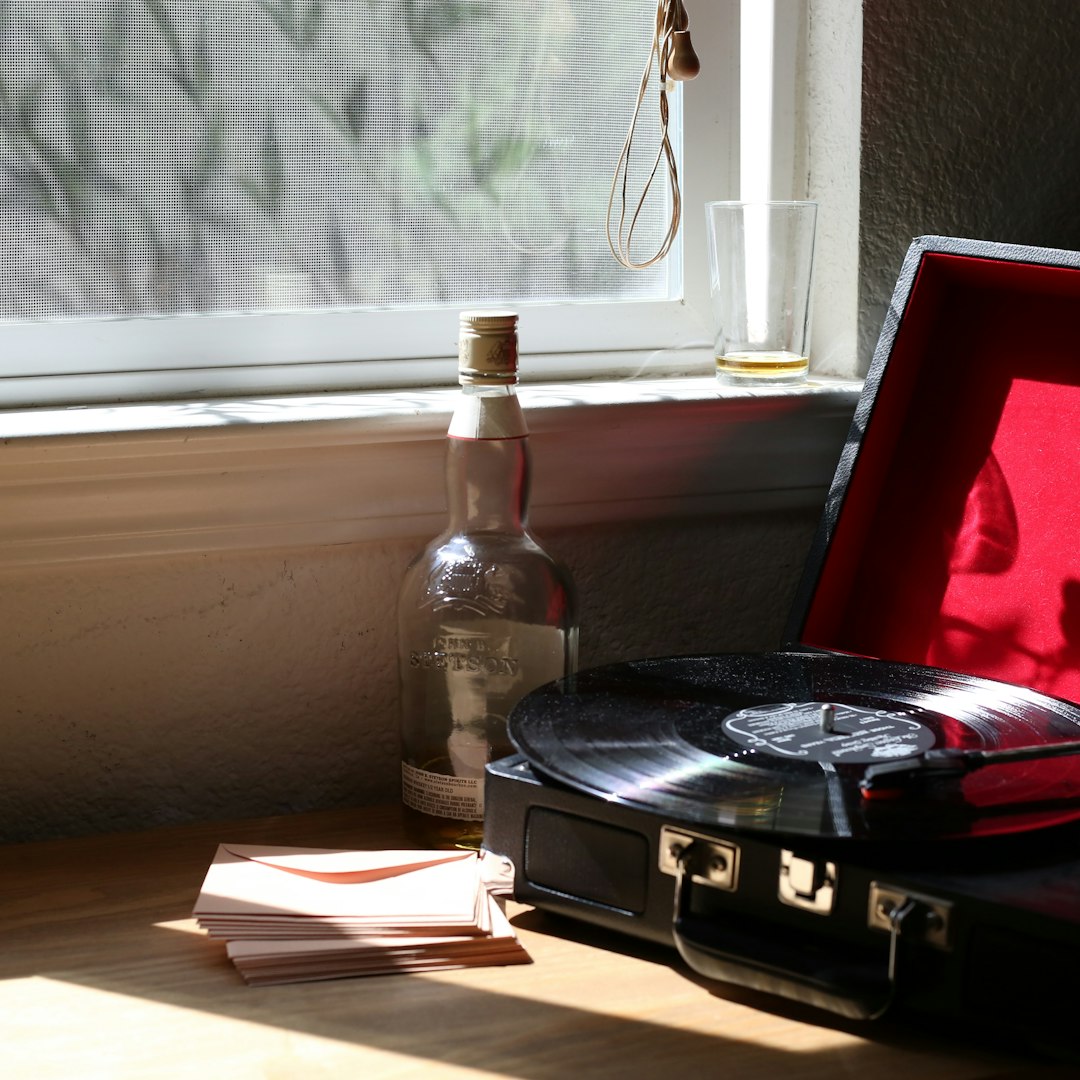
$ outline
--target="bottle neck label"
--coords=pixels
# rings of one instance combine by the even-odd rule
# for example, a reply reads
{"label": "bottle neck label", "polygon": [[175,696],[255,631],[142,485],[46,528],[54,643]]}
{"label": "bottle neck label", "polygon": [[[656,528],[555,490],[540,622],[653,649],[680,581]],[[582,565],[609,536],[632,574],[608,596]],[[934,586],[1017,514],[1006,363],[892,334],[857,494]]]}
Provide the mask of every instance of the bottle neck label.
{"label": "bottle neck label", "polygon": [[515,395],[497,396],[486,396],[466,394],[461,397],[452,418],[447,434],[453,438],[478,440],[485,439],[509,439],[525,437],[528,433],[524,417],[518,400]]}

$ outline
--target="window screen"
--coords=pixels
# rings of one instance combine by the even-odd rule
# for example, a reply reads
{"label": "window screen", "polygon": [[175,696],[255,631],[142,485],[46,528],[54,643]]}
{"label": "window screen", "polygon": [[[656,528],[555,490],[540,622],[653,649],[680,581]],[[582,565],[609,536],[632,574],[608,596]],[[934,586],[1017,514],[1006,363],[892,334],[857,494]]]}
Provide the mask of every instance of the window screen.
{"label": "window screen", "polygon": [[[668,298],[667,264],[636,274],[618,267],[608,250],[604,227],[609,189],[650,44],[655,5],[645,0],[263,0],[0,0],[0,319],[15,320],[468,304],[501,300],[549,302]],[[664,185],[660,182],[637,229],[642,250],[655,246],[667,225]],[[658,142],[653,109],[645,109],[634,140],[645,149],[636,173],[647,172]]]}

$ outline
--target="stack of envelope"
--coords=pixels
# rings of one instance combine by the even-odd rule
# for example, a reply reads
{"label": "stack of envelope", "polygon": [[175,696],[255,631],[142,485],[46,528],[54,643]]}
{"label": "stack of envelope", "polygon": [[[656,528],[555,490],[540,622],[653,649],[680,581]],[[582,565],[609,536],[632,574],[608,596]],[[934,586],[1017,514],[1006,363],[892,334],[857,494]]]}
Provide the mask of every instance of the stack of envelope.
{"label": "stack of envelope", "polygon": [[249,984],[264,985],[371,974],[443,970],[456,967],[526,963],[530,960],[486,882],[480,858],[474,851],[363,851],[220,844],[208,870],[192,914],[210,937],[227,939],[227,954]]}

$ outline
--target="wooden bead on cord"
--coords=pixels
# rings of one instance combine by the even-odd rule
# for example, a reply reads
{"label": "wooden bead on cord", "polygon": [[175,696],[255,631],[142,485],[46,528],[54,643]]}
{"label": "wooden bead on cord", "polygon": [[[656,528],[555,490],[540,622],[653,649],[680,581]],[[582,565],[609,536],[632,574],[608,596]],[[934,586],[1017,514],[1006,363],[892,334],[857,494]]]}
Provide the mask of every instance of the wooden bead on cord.
{"label": "wooden bead on cord", "polygon": [[667,73],[670,78],[677,81],[687,81],[693,79],[699,74],[701,67],[700,61],[692,45],[689,30],[677,30],[672,35],[670,56],[668,60]]}

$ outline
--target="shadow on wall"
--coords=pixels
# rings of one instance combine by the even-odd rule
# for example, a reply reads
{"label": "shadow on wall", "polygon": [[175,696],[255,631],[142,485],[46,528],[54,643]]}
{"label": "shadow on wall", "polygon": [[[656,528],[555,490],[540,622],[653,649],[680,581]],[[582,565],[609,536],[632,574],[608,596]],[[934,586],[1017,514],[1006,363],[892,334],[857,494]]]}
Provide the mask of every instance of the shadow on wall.
{"label": "shadow on wall", "polygon": [[897,5],[886,0],[865,0],[861,184],[859,355],[864,369],[870,358],[905,251],[913,236],[933,234],[1080,250],[1080,205],[1075,196],[1080,155],[1080,83],[1076,78],[1075,42],[1080,39],[1080,6],[1070,0],[940,0],[934,3]]}

